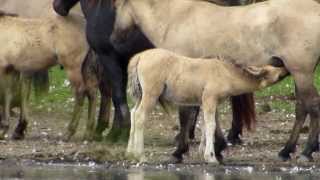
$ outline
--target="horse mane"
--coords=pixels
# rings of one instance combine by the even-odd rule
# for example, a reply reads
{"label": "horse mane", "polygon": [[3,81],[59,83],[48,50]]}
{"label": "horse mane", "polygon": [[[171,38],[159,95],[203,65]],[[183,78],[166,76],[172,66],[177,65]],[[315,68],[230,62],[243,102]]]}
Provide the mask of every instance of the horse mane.
{"label": "horse mane", "polygon": [[14,17],[18,17],[18,14],[8,12],[1,10],[0,11],[0,18],[6,16]]}

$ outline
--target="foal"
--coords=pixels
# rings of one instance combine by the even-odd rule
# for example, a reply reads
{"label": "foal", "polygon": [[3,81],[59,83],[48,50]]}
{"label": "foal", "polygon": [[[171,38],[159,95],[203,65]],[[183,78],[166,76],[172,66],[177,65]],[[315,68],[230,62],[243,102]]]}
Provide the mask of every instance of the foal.
{"label": "foal", "polygon": [[143,128],[147,116],[154,107],[158,101],[163,102],[170,102],[179,105],[188,106],[201,105],[204,113],[206,144],[204,158],[206,162],[216,163],[217,159],[214,155],[214,134],[215,128],[219,128],[216,124],[215,114],[218,103],[227,97],[255,91],[277,82],[281,78],[288,74],[284,68],[267,65],[261,67],[236,65],[231,60],[215,58],[199,61],[199,59],[187,58],[162,49],[153,49],[138,54],[131,59],[128,68],[130,87],[133,95],[137,100],[131,116],[131,129],[127,152],[140,159],[144,151]]}

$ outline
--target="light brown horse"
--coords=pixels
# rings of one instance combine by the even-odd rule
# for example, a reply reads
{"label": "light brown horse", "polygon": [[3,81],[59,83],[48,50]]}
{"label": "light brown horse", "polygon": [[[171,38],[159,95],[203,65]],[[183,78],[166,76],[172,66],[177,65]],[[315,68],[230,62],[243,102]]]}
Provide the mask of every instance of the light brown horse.
{"label": "light brown horse", "polygon": [[[5,45],[0,49],[0,77],[6,77],[9,70],[21,72],[23,76],[31,75],[39,71],[45,70],[54,65],[59,64],[63,66],[74,90],[76,99],[72,120],[68,128],[67,139],[71,137],[74,133],[79,120],[84,98],[87,95],[89,99],[89,109],[87,125],[87,129],[85,133],[85,137],[90,139],[94,136],[94,132],[96,125],[95,120],[96,94],[96,90],[99,85],[99,80],[87,82],[83,79],[83,72],[85,72],[87,67],[82,67],[85,57],[90,58],[90,55],[86,56],[89,49],[86,40],[83,29],[84,25],[83,17],[73,15],[66,18],[58,16],[53,16],[46,19],[28,19],[20,17],[14,17],[2,12],[0,14],[0,27],[2,30],[0,34],[0,42]],[[7,108],[5,117],[0,123],[1,132],[2,138],[8,129],[8,114],[9,110]],[[19,138],[23,138],[24,134],[24,130],[22,130]],[[10,108],[10,105],[5,106]],[[24,120],[26,125],[26,118]]]}
{"label": "light brown horse", "polygon": [[214,133],[216,128],[220,128],[218,120],[215,119],[218,103],[230,96],[234,96],[250,92],[261,89],[276,82],[282,78],[288,73],[285,68],[268,65],[261,67],[250,66],[246,67],[237,66],[234,62],[223,58],[201,59],[195,59],[184,57],[162,49],[152,49],[135,55],[130,61],[128,69],[130,86],[133,96],[137,98],[135,105],[132,111],[131,122],[131,129],[127,152],[132,153],[134,157],[139,158],[143,157],[144,143],[143,137],[144,125],[147,117],[154,108],[157,102],[169,102],[178,105],[190,106],[201,105],[204,112],[205,129],[201,129],[205,132],[206,144],[204,154],[205,161],[211,163],[217,163],[214,150]]}
{"label": "light brown horse", "polygon": [[[170,49],[174,49],[178,52],[187,56],[198,57],[218,54],[236,59],[237,63],[257,66],[269,64],[272,59],[281,59],[293,77],[296,87],[297,102],[296,107],[296,120],[290,137],[285,147],[278,155],[284,160],[290,159],[290,153],[294,152],[301,128],[308,114],[311,118],[310,133],[304,150],[300,159],[305,160],[312,160],[312,153],[320,149],[318,141],[320,114],[320,97],[314,85],[314,71],[320,55],[320,20],[319,16],[320,4],[313,0],[272,0],[241,7],[223,7],[199,0],[164,0],[160,1],[148,0],[115,0],[115,6],[117,13],[112,39],[115,45],[123,43],[133,27],[138,27],[155,46]],[[166,13],[162,13],[165,8]]]}

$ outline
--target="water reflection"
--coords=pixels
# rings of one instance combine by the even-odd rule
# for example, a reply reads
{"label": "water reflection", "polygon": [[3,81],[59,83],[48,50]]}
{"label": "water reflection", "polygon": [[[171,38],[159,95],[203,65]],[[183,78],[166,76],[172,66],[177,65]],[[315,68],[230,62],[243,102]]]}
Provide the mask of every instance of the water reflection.
{"label": "water reflection", "polygon": [[171,170],[155,170],[131,169],[127,170],[117,169],[110,170],[105,167],[72,166],[58,165],[45,166],[43,165],[33,165],[29,164],[19,165],[7,163],[0,163],[0,179],[67,179],[79,179],[102,180],[258,180],[303,180],[307,179],[312,180],[316,180],[320,179],[320,170],[318,169],[308,172],[300,170],[294,173],[289,169],[285,171],[271,172],[256,172],[253,170],[248,171],[244,168],[241,169],[237,168],[223,168],[215,169],[211,168],[205,170],[202,168],[198,168],[179,170],[175,169]]}

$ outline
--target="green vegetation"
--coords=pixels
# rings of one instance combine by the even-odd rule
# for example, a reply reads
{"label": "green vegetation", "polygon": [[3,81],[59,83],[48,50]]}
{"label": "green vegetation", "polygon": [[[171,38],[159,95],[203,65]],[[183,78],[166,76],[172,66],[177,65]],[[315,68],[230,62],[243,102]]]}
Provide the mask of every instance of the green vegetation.
{"label": "green vegetation", "polygon": [[[31,103],[35,109],[40,111],[45,109],[49,111],[53,109],[58,110],[68,111],[72,111],[73,104],[74,100],[70,86],[69,80],[66,80],[65,72],[59,67],[55,67],[50,70],[50,90],[48,94],[43,97],[36,98],[33,94]],[[256,93],[256,98],[258,103],[268,103],[271,107],[272,110],[278,111],[282,111],[288,113],[294,113],[294,101],[291,100],[294,96],[294,85],[292,77],[287,77],[279,83]],[[320,70],[319,66],[316,70],[316,75],[315,79],[316,85],[319,91],[320,85]]]}
{"label": "green vegetation", "polygon": [[35,97],[34,93],[33,93],[31,101],[31,105],[37,110],[41,111],[42,110],[46,110],[51,111],[52,109],[61,110],[66,110],[68,111],[72,110],[74,99],[72,93],[71,87],[69,82],[66,78],[65,72],[59,66],[49,69],[50,87],[49,93],[43,96],[39,97]]}

